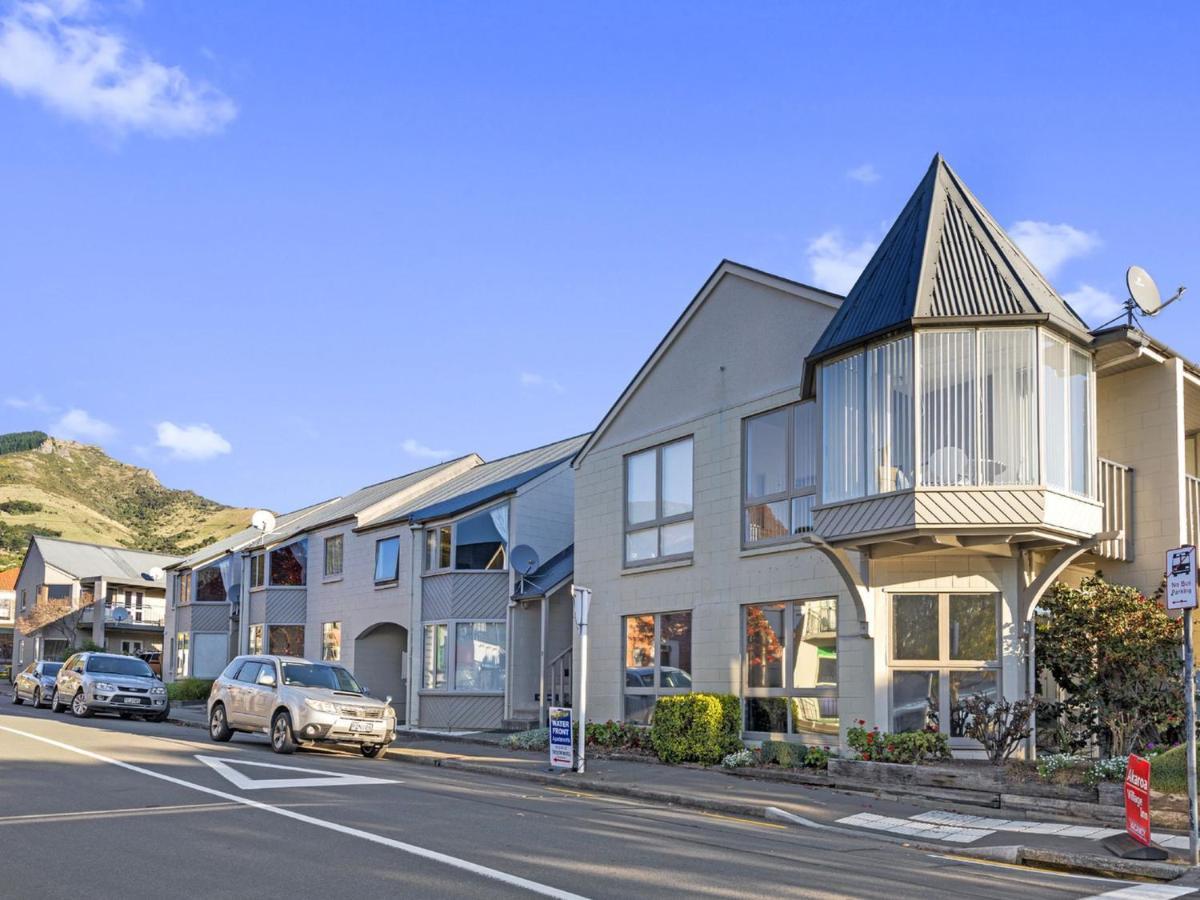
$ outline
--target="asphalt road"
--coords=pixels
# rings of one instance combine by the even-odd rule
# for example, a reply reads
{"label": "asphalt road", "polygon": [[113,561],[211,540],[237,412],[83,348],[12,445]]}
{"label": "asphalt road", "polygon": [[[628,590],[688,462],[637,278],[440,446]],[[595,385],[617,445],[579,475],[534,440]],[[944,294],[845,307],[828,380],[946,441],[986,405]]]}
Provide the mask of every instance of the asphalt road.
{"label": "asphalt road", "polygon": [[725,897],[1082,898],[1128,887],[1123,883],[964,860],[861,837],[695,812],[387,760],[370,760],[335,750],[302,751],[288,758],[272,754],[265,738],[238,736],[229,744],[214,744],[199,730],[101,717],[85,720],[14,706],[0,698],[0,898],[118,898],[167,892],[176,897],[365,897],[652,896]]}

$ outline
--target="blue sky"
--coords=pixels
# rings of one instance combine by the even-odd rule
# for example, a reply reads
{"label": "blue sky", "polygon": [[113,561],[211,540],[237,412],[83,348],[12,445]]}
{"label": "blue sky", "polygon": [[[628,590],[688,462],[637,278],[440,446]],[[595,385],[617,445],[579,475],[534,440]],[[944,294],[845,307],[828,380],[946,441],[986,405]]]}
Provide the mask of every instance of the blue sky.
{"label": "blue sky", "polygon": [[290,508],[467,451],[495,457],[593,428],[718,261],[725,257],[832,289],[846,288],[939,150],[1004,226],[1012,228],[1057,288],[1098,317],[1124,295],[1123,270],[1135,261],[1153,272],[1165,294],[1190,280],[1196,294],[1162,315],[1151,332],[1199,359],[1200,67],[1194,49],[1200,6],[1179,4],[634,4],[220,4],[57,0],[0,4],[0,288],[7,334],[0,431],[36,428],[101,444],[116,457],[153,468],[164,482],[234,504]]}

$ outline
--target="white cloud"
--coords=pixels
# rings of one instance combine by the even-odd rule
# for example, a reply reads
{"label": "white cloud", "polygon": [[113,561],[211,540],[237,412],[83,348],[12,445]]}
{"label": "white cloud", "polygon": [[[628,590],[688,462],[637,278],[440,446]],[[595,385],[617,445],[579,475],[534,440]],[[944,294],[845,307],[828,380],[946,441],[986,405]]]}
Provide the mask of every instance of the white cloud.
{"label": "white cloud", "polygon": [[538,373],[526,372],[522,372],[519,377],[521,386],[529,388],[546,388],[558,394],[564,394],[566,389],[561,383],[554,379]]}
{"label": "white cloud", "polygon": [[4,401],[4,405],[13,409],[34,411],[44,413],[52,413],[56,411],[55,407],[48,403],[42,394],[36,393],[27,397],[9,396]]}
{"label": "white cloud", "polygon": [[1083,231],[1065,223],[1055,224],[1031,220],[1020,220],[1009,229],[1009,235],[1044,275],[1051,277],[1070,259],[1085,255],[1101,245],[1099,235]]}
{"label": "white cloud", "polygon": [[116,433],[115,427],[108,423],[95,418],[82,409],[74,408],[65,413],[57,422],[50,426],[51,433],[56,437],[92,441],[104,441],[113,437]]}
{"label": "white cloud", "polygon": [[430,447],[412,438],[408,438],[401,445],[402,450],[411,456],[422,459],[441,460],[446,459],[454,455],[452,451],[436,449]]}
{"label": "white cloud", "polygon": [[878,246],[878,242],[868,239],[854,245],[847,245],[839,228],[824,233],[812,241],[807,248],[807,256],[814,284],[818,287],[841,294],[848,292]]}
{"label": "white cloud", "polygon": [[1094,325],[1102,323],[1117,315],[1122,307],[1122,302],[1115,295],[1085,283],[1079,286],[1077,290],[1063,295],[1063,299],[1088,323]]}
{"label": "white cloud", "polygon": [[118,134],[137,130],[160,136],[191,136],[220,131],[238,112],[232,100],[211,86],[191,79],[180,67],[164,65],[131,44],[126,37],[93,22],[94,6],[86,0],[18,0],[0,21],[0,83],[20,97],[34,97],[66,116],[100,126]]}
{"label": "white cloud", "polygon": [[871,184],[879,180],[881,176],[873,165],[869,162],[858,166],[850,170],[846,173],[846,177],[865,185]]}
{"label": "white cloud", "polygon": [[169,451],[173,458],[190,461],[203,461],[231,452],[232,448],[229,442],[208,424],[197,424],[180,426],[167,420],[156,424],[157,437],[156,445]]}

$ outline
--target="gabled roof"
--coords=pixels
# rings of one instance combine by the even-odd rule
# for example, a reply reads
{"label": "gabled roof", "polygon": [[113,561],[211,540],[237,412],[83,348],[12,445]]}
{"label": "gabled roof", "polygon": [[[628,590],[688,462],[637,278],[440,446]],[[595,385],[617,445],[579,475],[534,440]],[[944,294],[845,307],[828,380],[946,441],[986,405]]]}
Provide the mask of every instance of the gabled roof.
{"label": "gabled roof", "polygon": [[17,582],[20,571],[20,567],[13,567],[6,570],[0,571],[0,591],[13,591]]}
{"label": "gabled roof", "polygon": [[100,577],[126,583],[164,584],[165,578],[151,579],[148,574],[152,568],[164,568],[177,562],[179,557],[124,548],[70,541],[38,535],[31,539],[46,564],[76,578]]}
{"label": "gabled roof", "polygon": [[726,275],[732,274],[800,298],[814,301],[835,309],[843,301],[840,295],[725,259],[719,263],[655,349],[608,411],[574,458],[573,464],[577,465],[614,422],[629,401],[679,337],[693,317]]}
{"label": "gabled roof", "polygon": [[401,521],[420,523],[448,517],[509,494],[553,468],[571,459],[590,435],[584,434],[483,464],[467,471],[431,491],[422,498],[422,507],[408,512],[387,516],[369,523],[369,527]]}
{"label": "gabled roof", "polygon": [[524,578],[518,577],[517,583],[518,587],[513,596],[515,600],[530,599],[545,596],[553,592],[574,575],[574,548],[573,543],[545,562],[532,574]]}
{"label": "gabled roof", "polygon": [[1046,320],[1087,342],[1088,327],[1051,286],[938,153],[923,178],[808,357],[810,363],[910,324],[915,320],[991,318],[1034,318]]}

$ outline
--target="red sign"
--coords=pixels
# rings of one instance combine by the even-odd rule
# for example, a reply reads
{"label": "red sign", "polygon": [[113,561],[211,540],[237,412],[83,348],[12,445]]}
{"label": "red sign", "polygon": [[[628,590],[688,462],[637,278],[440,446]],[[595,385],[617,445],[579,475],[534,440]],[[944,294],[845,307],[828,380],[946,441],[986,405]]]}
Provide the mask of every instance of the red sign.
{"label": "red sign", "polygon": [[1148,759],[1132,755],[1128,758],[1125,787],[1126,830],[1131,837],[1145,845],[1151,845],[1150,798],[1150,763]]}

